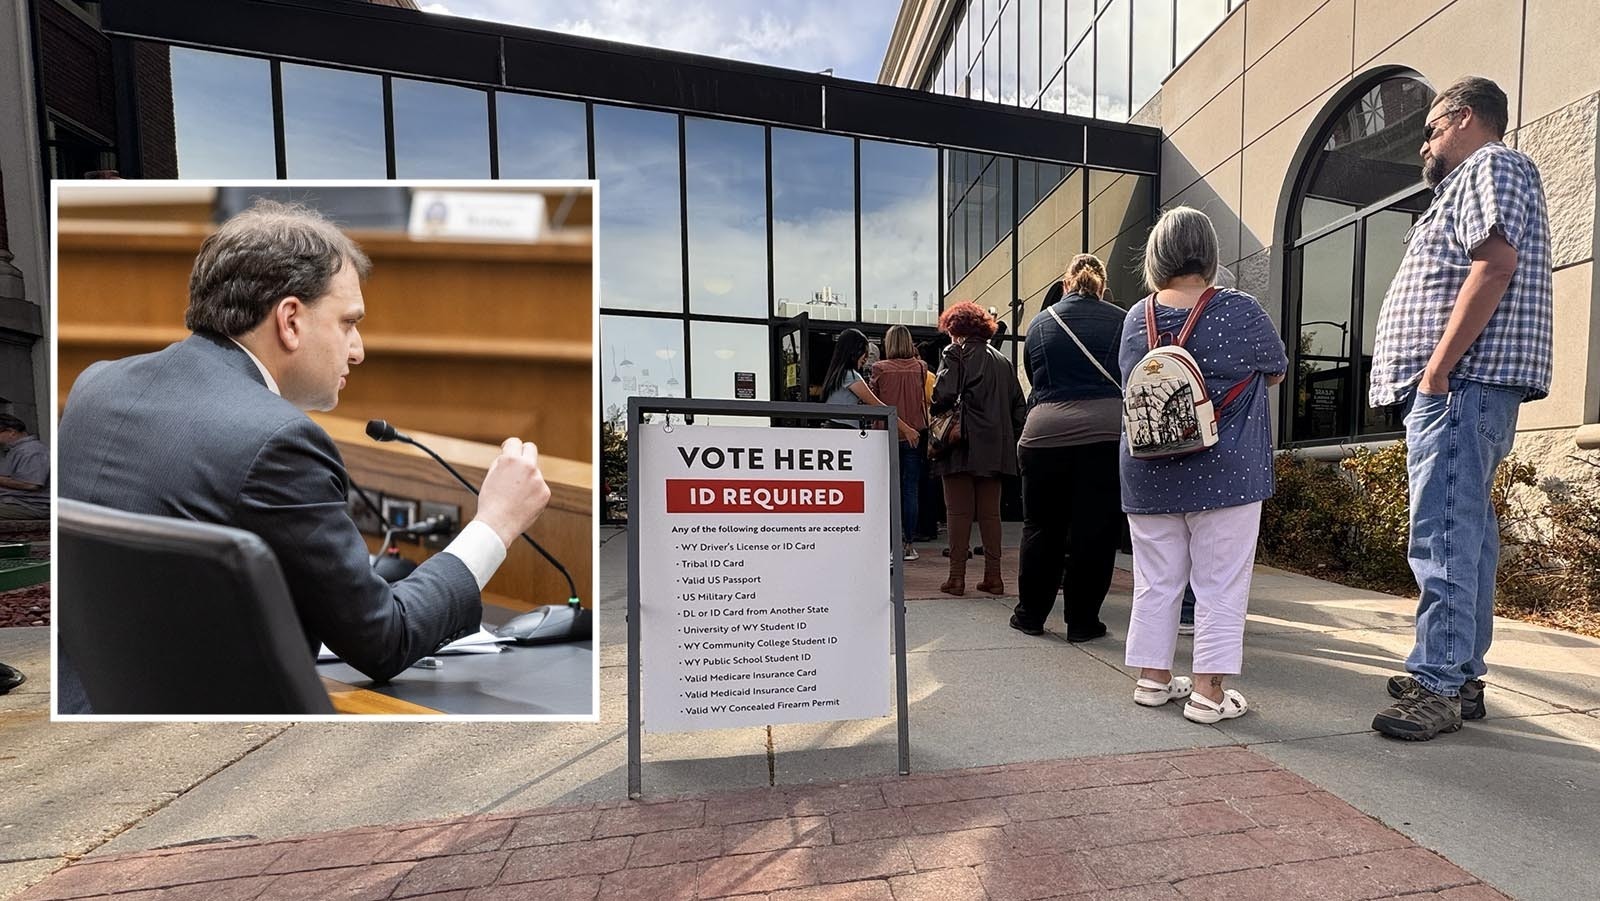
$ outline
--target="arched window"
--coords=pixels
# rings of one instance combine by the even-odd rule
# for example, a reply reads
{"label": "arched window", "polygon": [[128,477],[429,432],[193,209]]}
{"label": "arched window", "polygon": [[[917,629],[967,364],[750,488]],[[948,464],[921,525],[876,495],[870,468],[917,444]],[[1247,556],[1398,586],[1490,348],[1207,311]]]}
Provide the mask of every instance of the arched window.
{"label": "arched window", "polygon": [[1287,223],[1286,336],[1291,363],[1284,420],[1287,444],[1315,444],[1376,438],[1402,433],[1401,408],[1373,408],[1367,405],[1367,387],[1379,309],[1403,255],[1405,235],[1433,197],[1423,183],[1418,147],[1434,92],[1415,75],[1390,76],[1349,97],[1326,122],[1303,168]]}

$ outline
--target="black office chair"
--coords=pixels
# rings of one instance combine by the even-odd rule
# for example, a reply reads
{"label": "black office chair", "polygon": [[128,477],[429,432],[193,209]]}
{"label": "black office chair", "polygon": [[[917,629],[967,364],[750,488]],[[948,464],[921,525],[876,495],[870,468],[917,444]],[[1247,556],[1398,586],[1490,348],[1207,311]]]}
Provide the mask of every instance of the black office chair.
{"label": "black office chair", "polygon": [[94,714],[324,714],[334,712],[319,676],[274,553],[257,535],[238,529],[171,518],[128,513],[64,498],[57,502],[59,595],[56,605],[61,653],[70,661]]}

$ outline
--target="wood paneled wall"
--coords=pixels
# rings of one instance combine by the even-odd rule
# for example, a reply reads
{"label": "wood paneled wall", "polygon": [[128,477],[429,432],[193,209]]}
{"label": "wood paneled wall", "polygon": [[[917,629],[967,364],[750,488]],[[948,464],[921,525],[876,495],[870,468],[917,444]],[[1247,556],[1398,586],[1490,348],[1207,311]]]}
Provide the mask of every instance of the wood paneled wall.
{"label": "wood paneled wall", "polygon": [[[404,431],[425,431],[493,445],[512,435],[536,442],[544,453],[588,464],[596,441],[592,374],[593,279],[587,231],[534,245],[416,241],[396,232],[350,232],[373,261],[372,274],[363,287],[368,315],[362,326],[367,360],[352,372],[336,413],[350,419],[385,418]],[[182,324],[193,257],[211,225],[191,221],[63,218],[59,224],[59,403],[64,403],[76,376],[92,362],[155,350],[188,335]]]}

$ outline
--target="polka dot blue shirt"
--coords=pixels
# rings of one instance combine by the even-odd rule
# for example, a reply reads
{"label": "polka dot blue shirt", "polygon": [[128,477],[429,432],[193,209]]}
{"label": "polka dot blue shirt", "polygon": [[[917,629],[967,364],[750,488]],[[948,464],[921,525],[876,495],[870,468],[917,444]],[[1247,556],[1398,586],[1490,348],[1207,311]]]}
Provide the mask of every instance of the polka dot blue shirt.
{"label": "polka dot blue shirt", "polygon": [[[1270,497],[1274,489],[1268,391],[1263,375],[1285,373],[1288,363],[1283,342],[1262,306],[1249,294],[1225,289],[1212,297],[1186,347],[1199,364],[1213,402],[1220,406],[1225,395],[1235,385],[1248,379],[1250,385],[1226,408],[1218,409],[1219,440],[1215,446],[1186,456],[1151,460],[1130,457],[1125,433],[1121,440],[1121,479],[1123,510],[1134,515],[1193,512],[1253,503]],[[1149,348],[1145,320],[1147,298],[1135,304],[1124,321],[1118,359],[1124,383]],[[1190,310],[1156,304],[1157,331],[1177,336]]]}

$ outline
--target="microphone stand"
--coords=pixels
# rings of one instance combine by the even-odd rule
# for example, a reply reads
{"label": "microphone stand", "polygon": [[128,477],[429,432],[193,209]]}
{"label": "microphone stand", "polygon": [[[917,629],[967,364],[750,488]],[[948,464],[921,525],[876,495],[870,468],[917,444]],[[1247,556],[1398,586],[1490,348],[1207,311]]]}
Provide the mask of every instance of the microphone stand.
{"label": "microphone stand", "polygon": [[[429,448],[406,435],[395,430],[385,420],[373,420],[368,423],[366,431],[368,436],[379,442],[397,440],[417,448],[425,453],[452,475],[458,482],[476,497],[480,495],[479,490],[467,480],[449,463]],[[525,533],[518,533],[520,537],[554,567],[563,576],[569,587],[568,606],[577,607],[580,603],[573,580],[564,566],[529,536]]]}

